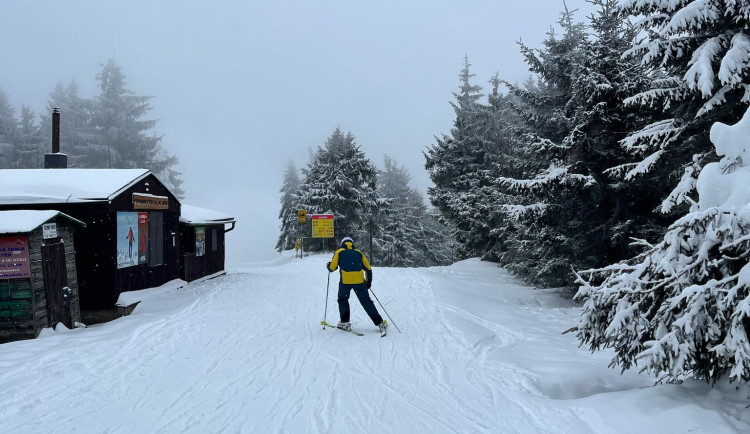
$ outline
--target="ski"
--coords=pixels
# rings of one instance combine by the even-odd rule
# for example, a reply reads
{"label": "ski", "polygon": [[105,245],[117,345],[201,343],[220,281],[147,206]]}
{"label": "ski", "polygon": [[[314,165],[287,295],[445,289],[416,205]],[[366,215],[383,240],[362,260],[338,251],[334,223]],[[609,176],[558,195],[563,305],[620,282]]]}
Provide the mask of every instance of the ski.
{"label": "ski", "polygon": [[364,336],[364,334],[353,330],[346,330],[339,328],[336,326],[326,322],[327,321],[321,321],[321,325],[343,331],[359,336]]}

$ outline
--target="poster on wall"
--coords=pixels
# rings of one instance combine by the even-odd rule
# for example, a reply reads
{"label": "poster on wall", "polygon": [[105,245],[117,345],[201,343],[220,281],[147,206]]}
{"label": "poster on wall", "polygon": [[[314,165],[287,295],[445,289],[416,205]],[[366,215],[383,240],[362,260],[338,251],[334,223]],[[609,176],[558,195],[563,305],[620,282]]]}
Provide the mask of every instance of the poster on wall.
{"label": "poster on wall", "polygon": [[148,261],[148,242],[149,216],[149,212],[138,212],[138,237],[139,241],[138,258],[138,264],[146,264]]}
{"label": "poster on wall", "polygon": [[26,236],[19,236],[17,237],[0,237],[0,279],[11,279],[28,278],[31,276],[30,267],[28,245]]}
{"label": "poster on wall", "polygon": [[[147,234],[148,220],[147,213],[131,212],[117,212],[117,269],[125,268],[143,263],[140,259],[141,247],[141,241],[143,238],[143,250],[145,253],[145,239],[147,239]],[[141,236],[141,214],[146,214],[146,227],[145,238]]]}
{"label": "poster on wall", "polygon": [[205,227],[195,227],[196,250],[196,256],[205,256]]}

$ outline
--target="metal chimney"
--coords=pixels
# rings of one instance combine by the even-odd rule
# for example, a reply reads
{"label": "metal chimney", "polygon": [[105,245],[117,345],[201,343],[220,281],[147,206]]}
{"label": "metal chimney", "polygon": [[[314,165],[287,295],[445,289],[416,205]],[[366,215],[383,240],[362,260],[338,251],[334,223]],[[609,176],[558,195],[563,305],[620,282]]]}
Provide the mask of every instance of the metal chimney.
{"label": "metal chimney", "polygon": [[67,168],[67,155],[60,153],[60,114],[58,108],[53,108],[52,119],[52,153],[45,154],[44,168],[49,169],[56,169]]}
{"label": "metal chimney", "polygon": [[53,108],[52,119],[52,153],[60,153],[60,114],[58,108]]}

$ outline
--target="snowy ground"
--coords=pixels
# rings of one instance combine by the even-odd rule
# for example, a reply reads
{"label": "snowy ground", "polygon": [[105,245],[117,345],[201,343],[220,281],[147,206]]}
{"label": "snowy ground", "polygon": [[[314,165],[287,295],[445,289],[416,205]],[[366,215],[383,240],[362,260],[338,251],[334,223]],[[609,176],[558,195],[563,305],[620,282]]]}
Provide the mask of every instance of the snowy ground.
{"label": "snowy ground", "polygon": [[[0,345],[0,433],[182,433],[254,432],[265,433],[501,433],[505,432],[618,433],[750,432],[750,391],[727,385],[713,390],[701,382],[654,386],[651,378],[607,368],[610,353],[592,354],[577,347],[574,336],[560,333],[572,325],[580,309],[551,292],[526,289],[494,265],[471,259],[448,267],[424,269],[374,269],[375,292],[403,333],[392,327],[382,340],[352,294],[353,327],[366,335],[362,337],[318,326],[324,314],[328,256],[310,256],[301,260],[283,256],[276,261],[231,268],[227,276],[178,288],[178,282],[137,293],[142,302],[130,316],[84,329],[44,333],[39,339]],[[332,273],[327,317],[330,322],[338,320],[335,298],[337,275]]]}

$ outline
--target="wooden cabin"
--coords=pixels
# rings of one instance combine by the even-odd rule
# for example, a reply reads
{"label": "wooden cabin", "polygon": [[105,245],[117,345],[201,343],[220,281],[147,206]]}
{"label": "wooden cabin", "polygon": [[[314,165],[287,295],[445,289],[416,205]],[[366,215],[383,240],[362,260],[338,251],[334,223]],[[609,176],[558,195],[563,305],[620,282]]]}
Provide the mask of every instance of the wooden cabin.
{"label": "wooden cabin", "polygon": [[180,277],[180,235],[179,220],[181,208],[180,202],[150,171],[143,169],[66,169],[14,169],[0,170],[0,210],[28,209],[39,210],[56,210],[85,223],[85,227],[75,232],[76,260],[82,320],[88,324],[112,319],[118,295],[122,292],[155,287]]}
{"label": "wooden cabin", "polygon": [[180,241],[181,275],[183,280],[190,282],[208,276],[224,272],[225,268],[225,233],[234,229],[236,222],[234,218],[216,211],[183,204],[180,220]]}
{"label": "wooden cabin", "polygon": [[75,255],[74,233],[86,226],[83,222],[55,210],[16,210],[12,211],[0,211],[0,343],[37,337],[43,328],[64,324],[69,329],[81,322],[81,317]]}

